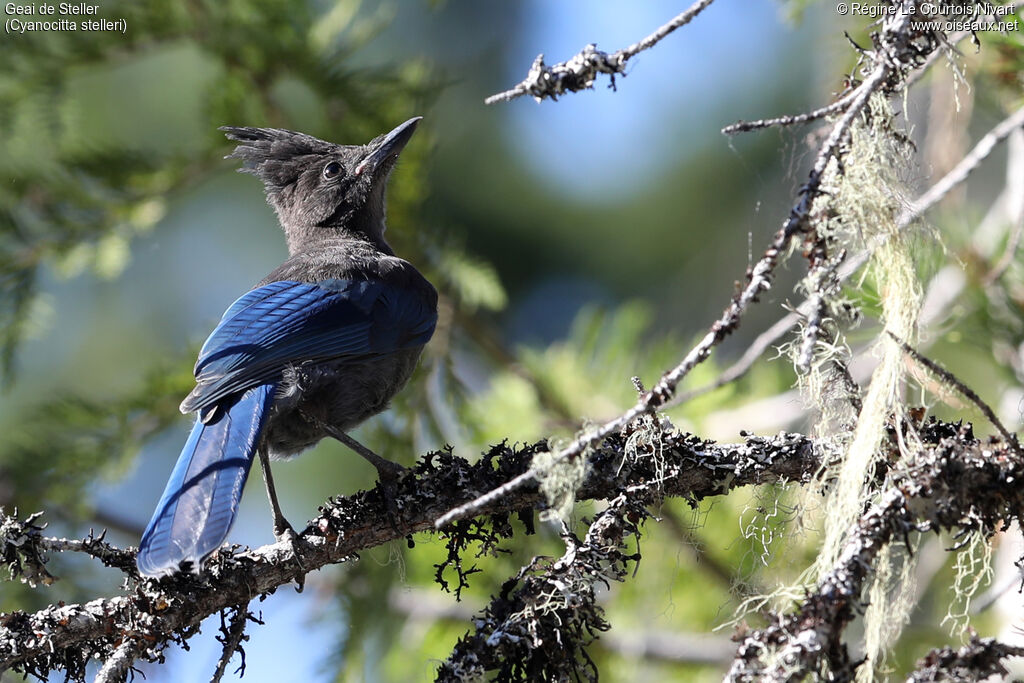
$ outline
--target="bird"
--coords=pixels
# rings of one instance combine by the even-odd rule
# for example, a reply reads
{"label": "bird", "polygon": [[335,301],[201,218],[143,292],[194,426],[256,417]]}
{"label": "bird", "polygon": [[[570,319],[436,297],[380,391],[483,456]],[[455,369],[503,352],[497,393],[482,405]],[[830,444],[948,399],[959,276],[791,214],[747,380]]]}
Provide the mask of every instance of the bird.
{"label": "bird", "polygon": [[224,126],[220,129],[238,146],[225,158],[242,160],[240,171],[258,177],[286,235],[289,257],[229,307],[201,349],[194,371],[196,386],[180,405],[182,413],[196,413],[195,423],[138,546],[137,567],[142,577],[161,577],[181,571],[199,571],[207,557],[220,547],[230,531],[251,465],[259,457],[273,516],[275,538],[295,542],[296,535],[279,509],[269,461],[293,457],[329,436],[341,442],[376,466],[382,483],[392,483],[404,469],[359,443],[347,433],[368,418],[384,410],[394,395],[406,384],[437,324],[437,291],[411,263],[397,257],[385,238],[385,195],[391,171],[422,117],[414,117],[364,145],[340,145],[286,129]]}

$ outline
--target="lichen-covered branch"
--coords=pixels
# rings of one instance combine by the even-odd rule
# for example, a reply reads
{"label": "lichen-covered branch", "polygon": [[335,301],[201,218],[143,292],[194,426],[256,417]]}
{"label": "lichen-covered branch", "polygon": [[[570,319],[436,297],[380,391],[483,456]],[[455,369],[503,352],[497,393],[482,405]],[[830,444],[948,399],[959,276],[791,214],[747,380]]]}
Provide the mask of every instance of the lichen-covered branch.
{"label": "lichen-covered branch", "polygon": [[242,677],[246,668],[245,653],[241,643],[249,638],[245,633],[246,623],[251,620],[262,624],[248,610],[244,605],[235,608],[229,619],[225,621],[225,613],[221,613],[220,635],[216,636],[222,647],[222,653],[217,666],[211,678],[211,683],[220,683],[229,663],[236,652],[240,655],[240,663],[235,672]]}
{"label": "lichen-covered branch", "polygon": [[932,421],[919,428],[925,448],[915,455],[906,472],[894,475],[880,496],[851,529],[839,558],[795,612],[769,615],[770,625],[744,635],[727,678],[731,681],[796,681],[828,671],[836,680],[851,680],[858,663],[852,660],[842,639],[844,629],[865,606],[865,592],[874,562],[883,548],[891,542],[902,542],[914,531],[957,530],[991,535],[1006,522],[1020,518],[1024,510],[1024,490],[1017,483],[1024,474],[1024,464],[1005,443],[982,442],[974,437],[971,428]]}
{"label": "lichen-covered branch", "polygon": [[833,103],[805,113],[750,121],[740,121],[725,127],[721,130],[722,134],[729,135],[757,130],[768,127],[797,125],[817,120],[845,111],[856,95],[856,91],[851,91],[843,94]]}
{"label": "lichen-covered branch", "polygon": [[105,661],[98,672],[93,683],[119,683],[126,680],[129,673],[132,669],[132,664],[142,646],[135,638],[126,638],[117,647],[112,656]]}
{"label": "lichen-covered branch", "polygon": [[993,638],[982,638],[972,635],[971,641],[958,650],[947,647],[934,650],[917,662],[916,670],[907,678],[907,683],[933,683],[942,681],[948,683],[970,683],[989,679],[995,676],[1001,680],[1008,672],[1002,661],[1007,658],[1024,656],[1024,648],[999,642]]}
{"label": "lichen-covered branch", "polygon": [[[205,617],[236,608],[292,582],[301,585],[306,575],[326,565],[348,561],[358,552],[434,528],[433,521],[444,511],[526,470],[535,453],[548,448],[544,442],[517,448],[499,444],[474,465],[445,451],[428,454],[398,482],[396,526],[380,522],[388,518],[380,489],[327,501],[293,547],[281,543],[254,549],[223,548],[212,556],[201,574],[179,574],[156,581],[139,582],[132,565],[120,562],[133,557],[135,552],[106,546],[131,581],[128,594],[81,604],[55,605],[34,613],[16,612],[0,615],[0,671],[8,669],[45,678],[53,671],[62,671],[72,681],[84,680],[86,663],[97,658],[104,662],[115,656],[160,661],[168,645],[188,641]],[[657,456],[640,448],[627,457],[628,432],[608,439],[591,457],[589,473],[577,496],[582,499],[613,499],[624,491],[656,486],[660,494],[696,500],[725,493],[736,487],[782,481],[806,481],[820,466],[812,441],[797,434],[781,434],[771,438],[751,437],[741,444],[717,444],[679,433],[663,433]],[[21,530],[2,535],[0,551],[18,578],[43,577],[48,552],[86,551],[87,542],[54,543],[33,527],[4,517],[0,528]],[[533,485],[492,503],[481,514],[500,516],[544,506],[543,497]],[[121,646],[129,640],[146,645],[130,652]]]}
{"label": "lichen-covered branch", "polygon": [[639,524],[647,517],[645,496],[622,493],[595,517],[583,541],[563,528],[566,551],[558,560],[536,558],[503,586],[502,591],[474,621],[475,631],[459,641],[450,657],[440,667],[435,680],[452,683],[481,679],[493,672],[498,680],[598,680],[598,672],[585,647],[610,627],[597,600],[598,588],[623,581],[640,557],[639,550],[626,548],[632,538],[639,539]]}
{"label": "lichen-covered branch", "polygon": [[544,62],[544,55],[540,54],[535,59],[525,79],[511,89],[486,98],[485,105],[509,101],[525,95],[531,95],[539,102],[546,98],[556,99],[563,94],[591,88],[598,75],[602,73],[611,75],[613,88],[615,75],[624,75],[627,61],[640,52],[650,48],[676,29],[688,23],[714,1],[712,0],[697,0],[693,5],[640,41],[610,54],[596,49],[596,44],[590,44],[569,60],[549,67]]}
{"label": "lichen-covered branch", "polygon": [[[536,558],[503,585],[502,590],[473,621],[474,631],[462,638],[437,673],[437,681],[450,682],[494,678],[498,680],[598,680],[598,672],[588,652],[588,645],[610,627],[596,597],[613,582],[624,581],[640,560],[640,525],[649,515],[646,507],[659,501],[669,491],[677,491],[693,500],[704,497],[704,492],[686,483],[687,494],[677,488],[689,473],[661,460],[662,448],[677,449],[678,434],[656,447],[638,448],[626,461],[652,468],[649,476],[623,481],[618,493],[590,524],[583,541],[562,525],[566,550],[560,559]],[[756,450],[767,447],[799,451],[807,446],[803,438],[782,434],[772,440],[753,439],[746,445]],[[789,472],[793,480],[807,481],[809,471]],[[726,465],[729,477],[743,473]],[[694,442],[695,454],[702,448]]]}
{"label": "lichen-covered branch", "polygon": [[[814,110],[799,114],[747,121],[739,121],[723,128],[720,133],[730,135],[758,130],[771,127],[785,127],[807,123],[843,112],[849,106],[856,92],[848,89],[832,103]],[[906,85],[910,85],[920,79],[928,70],[943,54],[943,49],[935,49],[925,60],[907,79]],[[946,38],[939,36],[940,40],[948,53],[953,53],[957,44],[972,33],[965,31],[960,31]]]}
{"label": "lichen-covered branch", "polygon": [[930,359],[888,330],[888,335],[913,359],[941,378],[946,383],[960,393],[978,408],[997,430],[1004,440],[1019,458],[1024,458],[1024,452],[1018,442],[1016,434],[1011,433],[988,404],[972,389],[953,374]]}
{"label": "lichen-covered branch", "polygon": [[89,536],[82,540],[48,537],[43,535],[46,525],[35,523],[43,516],[41,512],[32,513],[23,522],[6,515],[0,507],[0,559],[12,577],[33,585],[39,583],[48,585],[54,580],[45,567],[45,553],[50,552],[81,552],[100,560],[104,565],[121,569],[129,573],[134,573],[135,560],[133,552],[119,549],[104,541],[105,531],[96,537],[91,531]]}

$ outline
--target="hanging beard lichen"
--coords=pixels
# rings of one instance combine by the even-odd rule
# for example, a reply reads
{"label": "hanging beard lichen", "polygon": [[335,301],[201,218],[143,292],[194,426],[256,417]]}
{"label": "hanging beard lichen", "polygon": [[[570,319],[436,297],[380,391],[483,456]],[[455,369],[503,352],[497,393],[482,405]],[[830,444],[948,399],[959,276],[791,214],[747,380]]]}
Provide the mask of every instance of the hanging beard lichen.
{"label": "hanging beard lichen", "polygon": [[941,625],[949,624],[953,634],[962,637],[968,630],[972,600],[982,586],[990,584],[993,577],[992,562],[992,547],[986,534],[979,530],[970,531],[969,537],[958,542],[959,547],[954,564],[955,575],[951,601]]}
{"label": "hanging beard lichen", "polygon": [[[825,193],[815,202],[816,230],[834,255],[842,250],[878,244],[869,267],[881,303],[881,321],[884,329],[913,345],[922,295],[908,236],[898,230],[898,219],[904,204],[898,172],[907,167],[907,148],[893,129],[893,114],[885,98],[876,94],[864,116],[851,127],[849,144],[841,167],[833,160],[822,182]],[[817,339],[813,362],[801,379],[804,394],[820,414],[816,432],[833,456],[821,480],[828,483],[821,506],[823,513],[823,540],[816,563],[806,577],[812,580],[825,574],[837,563],[848,533],[875,494],[872,483],[891,416],[902,414],[900,391],[905,376],[902,348],[885,333],[878,334],[873,351],[879,362],[862,397],[855,394],[844,370],[850,355],[841,331],[834,325],[825,330],[833,336]],[[886,648],[895,641],[911,607],[913,558],[895,547],[880,555],[869,596],[873,599],[864,619],[864,653],[869,660],[858,670],[858,680],[872,680],[875,667],[881,665]],[[821,273],[812,272],[804,288],[820,292]],[[825,297],[830,312],[838,310],[837,296]]]}

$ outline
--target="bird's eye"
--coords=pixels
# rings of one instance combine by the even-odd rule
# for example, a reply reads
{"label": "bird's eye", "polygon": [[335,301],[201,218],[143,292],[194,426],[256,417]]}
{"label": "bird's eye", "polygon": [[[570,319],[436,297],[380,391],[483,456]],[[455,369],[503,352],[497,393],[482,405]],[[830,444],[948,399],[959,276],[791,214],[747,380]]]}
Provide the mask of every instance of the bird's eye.
{"label": "bird's eye", "polygon": [[342,170],[341,164],[335,161],[332,161],[325,165],[323,172],[323,177],[326,179],[331,179],[336,177],[341,174]]}

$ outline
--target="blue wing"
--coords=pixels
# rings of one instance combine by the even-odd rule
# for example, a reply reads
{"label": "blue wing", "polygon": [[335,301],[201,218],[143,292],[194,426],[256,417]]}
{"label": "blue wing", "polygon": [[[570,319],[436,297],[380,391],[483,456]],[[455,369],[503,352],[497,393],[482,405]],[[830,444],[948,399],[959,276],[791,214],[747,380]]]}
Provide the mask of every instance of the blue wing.
{"label": "blue wing", "polygon": [[337,279],[314,284],[291,281],[272,282],[249,292],[232,304],[202,348],[195,369],[197,387],[182,404],[182,411],[191,412],[213,406],[225,397],[256,385],[276,381],[288,365],[346,358],[357,359],[424,345],[432,336],[436,322],[436,310],[422,292],[379,281]]}

